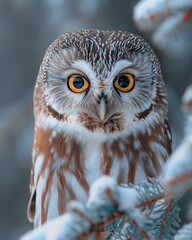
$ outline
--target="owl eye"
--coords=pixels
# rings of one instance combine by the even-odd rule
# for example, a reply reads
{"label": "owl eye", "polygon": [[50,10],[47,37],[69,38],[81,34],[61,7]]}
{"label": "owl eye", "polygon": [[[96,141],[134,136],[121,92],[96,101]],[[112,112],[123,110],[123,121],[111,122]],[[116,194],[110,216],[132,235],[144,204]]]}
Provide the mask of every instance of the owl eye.
{"label": "owl eye", "polygon": [[74,74],[75,75],[71,75],[68,80],[68,86],[71,91],[75,93],[80,93],[84,91],[89,87],[89,83],[84,77],[80,75]]}
{"label": "owl eye", "polygon": [[134,76],[131,74],[122,74],[124,75],[120,75],[115,81],[114,84],[115,88],[123,92],[128,92],[132,90],[134,86],[135,80]]}

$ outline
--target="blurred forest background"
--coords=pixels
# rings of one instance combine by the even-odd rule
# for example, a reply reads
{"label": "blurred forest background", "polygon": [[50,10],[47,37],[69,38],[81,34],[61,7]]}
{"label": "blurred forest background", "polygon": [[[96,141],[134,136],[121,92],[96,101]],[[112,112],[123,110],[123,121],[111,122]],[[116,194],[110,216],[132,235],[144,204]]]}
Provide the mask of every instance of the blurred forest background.
{"label": "blurred forest background", "polygon": [[[35,83],[41,61],[47,48],[51,42],[64,32],[82,28],[97,28],[107,30],[123,30],[128,31],[142,35],[149,43],[151,39],[149,34],[139,32],[133,22],[133,8],[138,1],[134,0],[43,0],[0,0],[0,54],[1,58],[0,71],[1,75],[0,102],[0,159],[1,163],[0,172],[0,239],[13,240],[17,239],[25,232],[32,228],[32,224],[28,222],[26,214],[27,203],[29,198],[29,189],[28,187],[31,164],[31,151],[33,144],[33,124],[34,126],[32,97]],[[168,94],[169,100],[169,120],[173,135],[173,144],[174,148],[178,145],[183,135],[183,119],[181,109],[181,97],[186,87],[190,82],[192,71],[192,44],[183,44],[169,51],[165,48],[160,50],[151,43],[160,60]],[[184,215],[186,216],[189,194],[188,194],[181,204],[184,208]]]}

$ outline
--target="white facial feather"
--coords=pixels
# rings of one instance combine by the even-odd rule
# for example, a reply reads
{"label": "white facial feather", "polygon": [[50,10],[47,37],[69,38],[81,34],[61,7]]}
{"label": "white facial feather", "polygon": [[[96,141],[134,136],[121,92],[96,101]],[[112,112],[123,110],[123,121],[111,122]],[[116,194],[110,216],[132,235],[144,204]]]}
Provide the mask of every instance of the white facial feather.
{"label": "white facial feather", "polygon": [[[80,59],[74,59],[70,62],[65,63],[59,68],[56,63],[56,69],[61,72],[56,74],[55,71],[51,70],[50,79],[45,90],[46,102],[49,105],[60,114],[70,114],[70,122],[76,121],[76,117],[80,112],[84,111],[89,114],[95,115],[94,110],[91,114],[90,109],[87,111],[87,107],[91,106],[97,100],[97,96],[104,92],[108,98],[108,102],[111,102],[110,110],[113,115],[116,110],[113,112],[112,108],[116,109],[124,115],[125,122],[130,125],[130,123],[134,118],[137,113],[144,111],[150,107],[157,91],[152,86],[151,71],[151,65],[147,62],[146,58],[139,56],[140,61],[136,60],[133,62],[125,59],[117,61],[108,73],[107,77],[101,79],[101,76],[97,76],[91,64],[84,60]],[[135,86],[132,91],[125,93],[121,93],[115,100],[114,95],[117,95],[116,91],[113,84],[117,76],[120,72],[133,74],[135,77]],[[85,97],[85,93],[74,93],[67,87],[67,79],[72,74],[83,74],[90,80],[90,87]],[[58,58],[56,58],[59,63],[64,57],[60,54]],[[63,50],[62,54],[66,54],[66,50]],[[100,85],[102,81],[103,86],[101,89]],[[51,69],[55,67],[53,63]]]}

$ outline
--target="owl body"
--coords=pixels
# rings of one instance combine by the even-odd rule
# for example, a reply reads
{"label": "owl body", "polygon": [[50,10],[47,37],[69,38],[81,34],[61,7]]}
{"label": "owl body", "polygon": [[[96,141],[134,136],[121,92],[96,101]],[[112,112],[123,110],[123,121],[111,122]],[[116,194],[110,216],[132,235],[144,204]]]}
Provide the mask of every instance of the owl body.
{"label": "owl body", "polygon": [[64,34],[55,41],[48,49],[42,62],[36,84],[34,95],[35,129],[35,137],[33,151],[33,160],[30,184],[31,196],[28,208],[28,215],[30,220],[34,221],[35,227],[40,225],[64,212],[69,201],[73,199],[85,200],[91,184],[101,175],[111,175],[120,183],[138,183],[149,177],[155,177],[159,175],[164,164],[171,151],[171,146],[169,130],[166,118],[167,112],[167,100],[159,63],[152,49],[141,37],[125,32],[89,30],[81,30]]}

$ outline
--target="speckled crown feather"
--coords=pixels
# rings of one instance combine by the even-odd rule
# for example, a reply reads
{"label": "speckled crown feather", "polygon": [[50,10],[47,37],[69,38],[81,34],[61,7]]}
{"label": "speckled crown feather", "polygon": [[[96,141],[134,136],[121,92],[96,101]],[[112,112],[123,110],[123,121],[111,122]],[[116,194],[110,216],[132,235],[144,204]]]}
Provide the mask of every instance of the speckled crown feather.
{"label": "speckled crown feather", "polygon": [[101,74],[103,68],[104,70],[104,64],[107,68],[107,70],[110,70],[113,62],[122,59],[126,59],[128,53],[138,51],[143,54],[147,55],[155,69],[153,77],[154,81],[158,75],[158,80],[161,72],[159,62],[153,50],[147,42],[139,36],[128,32],[118,31],[112,31],[88,30],[83,29],[72,32],[65,33],[55,40],[49,47],[46,52],[43,62],[43,79],[47,79],[47,70],[49,66],[49,62],[55,53],[62,49],[75,47],[78,51],[81,56],[81,58],[87,61],[92,65],[94,70],[96,70]]}

